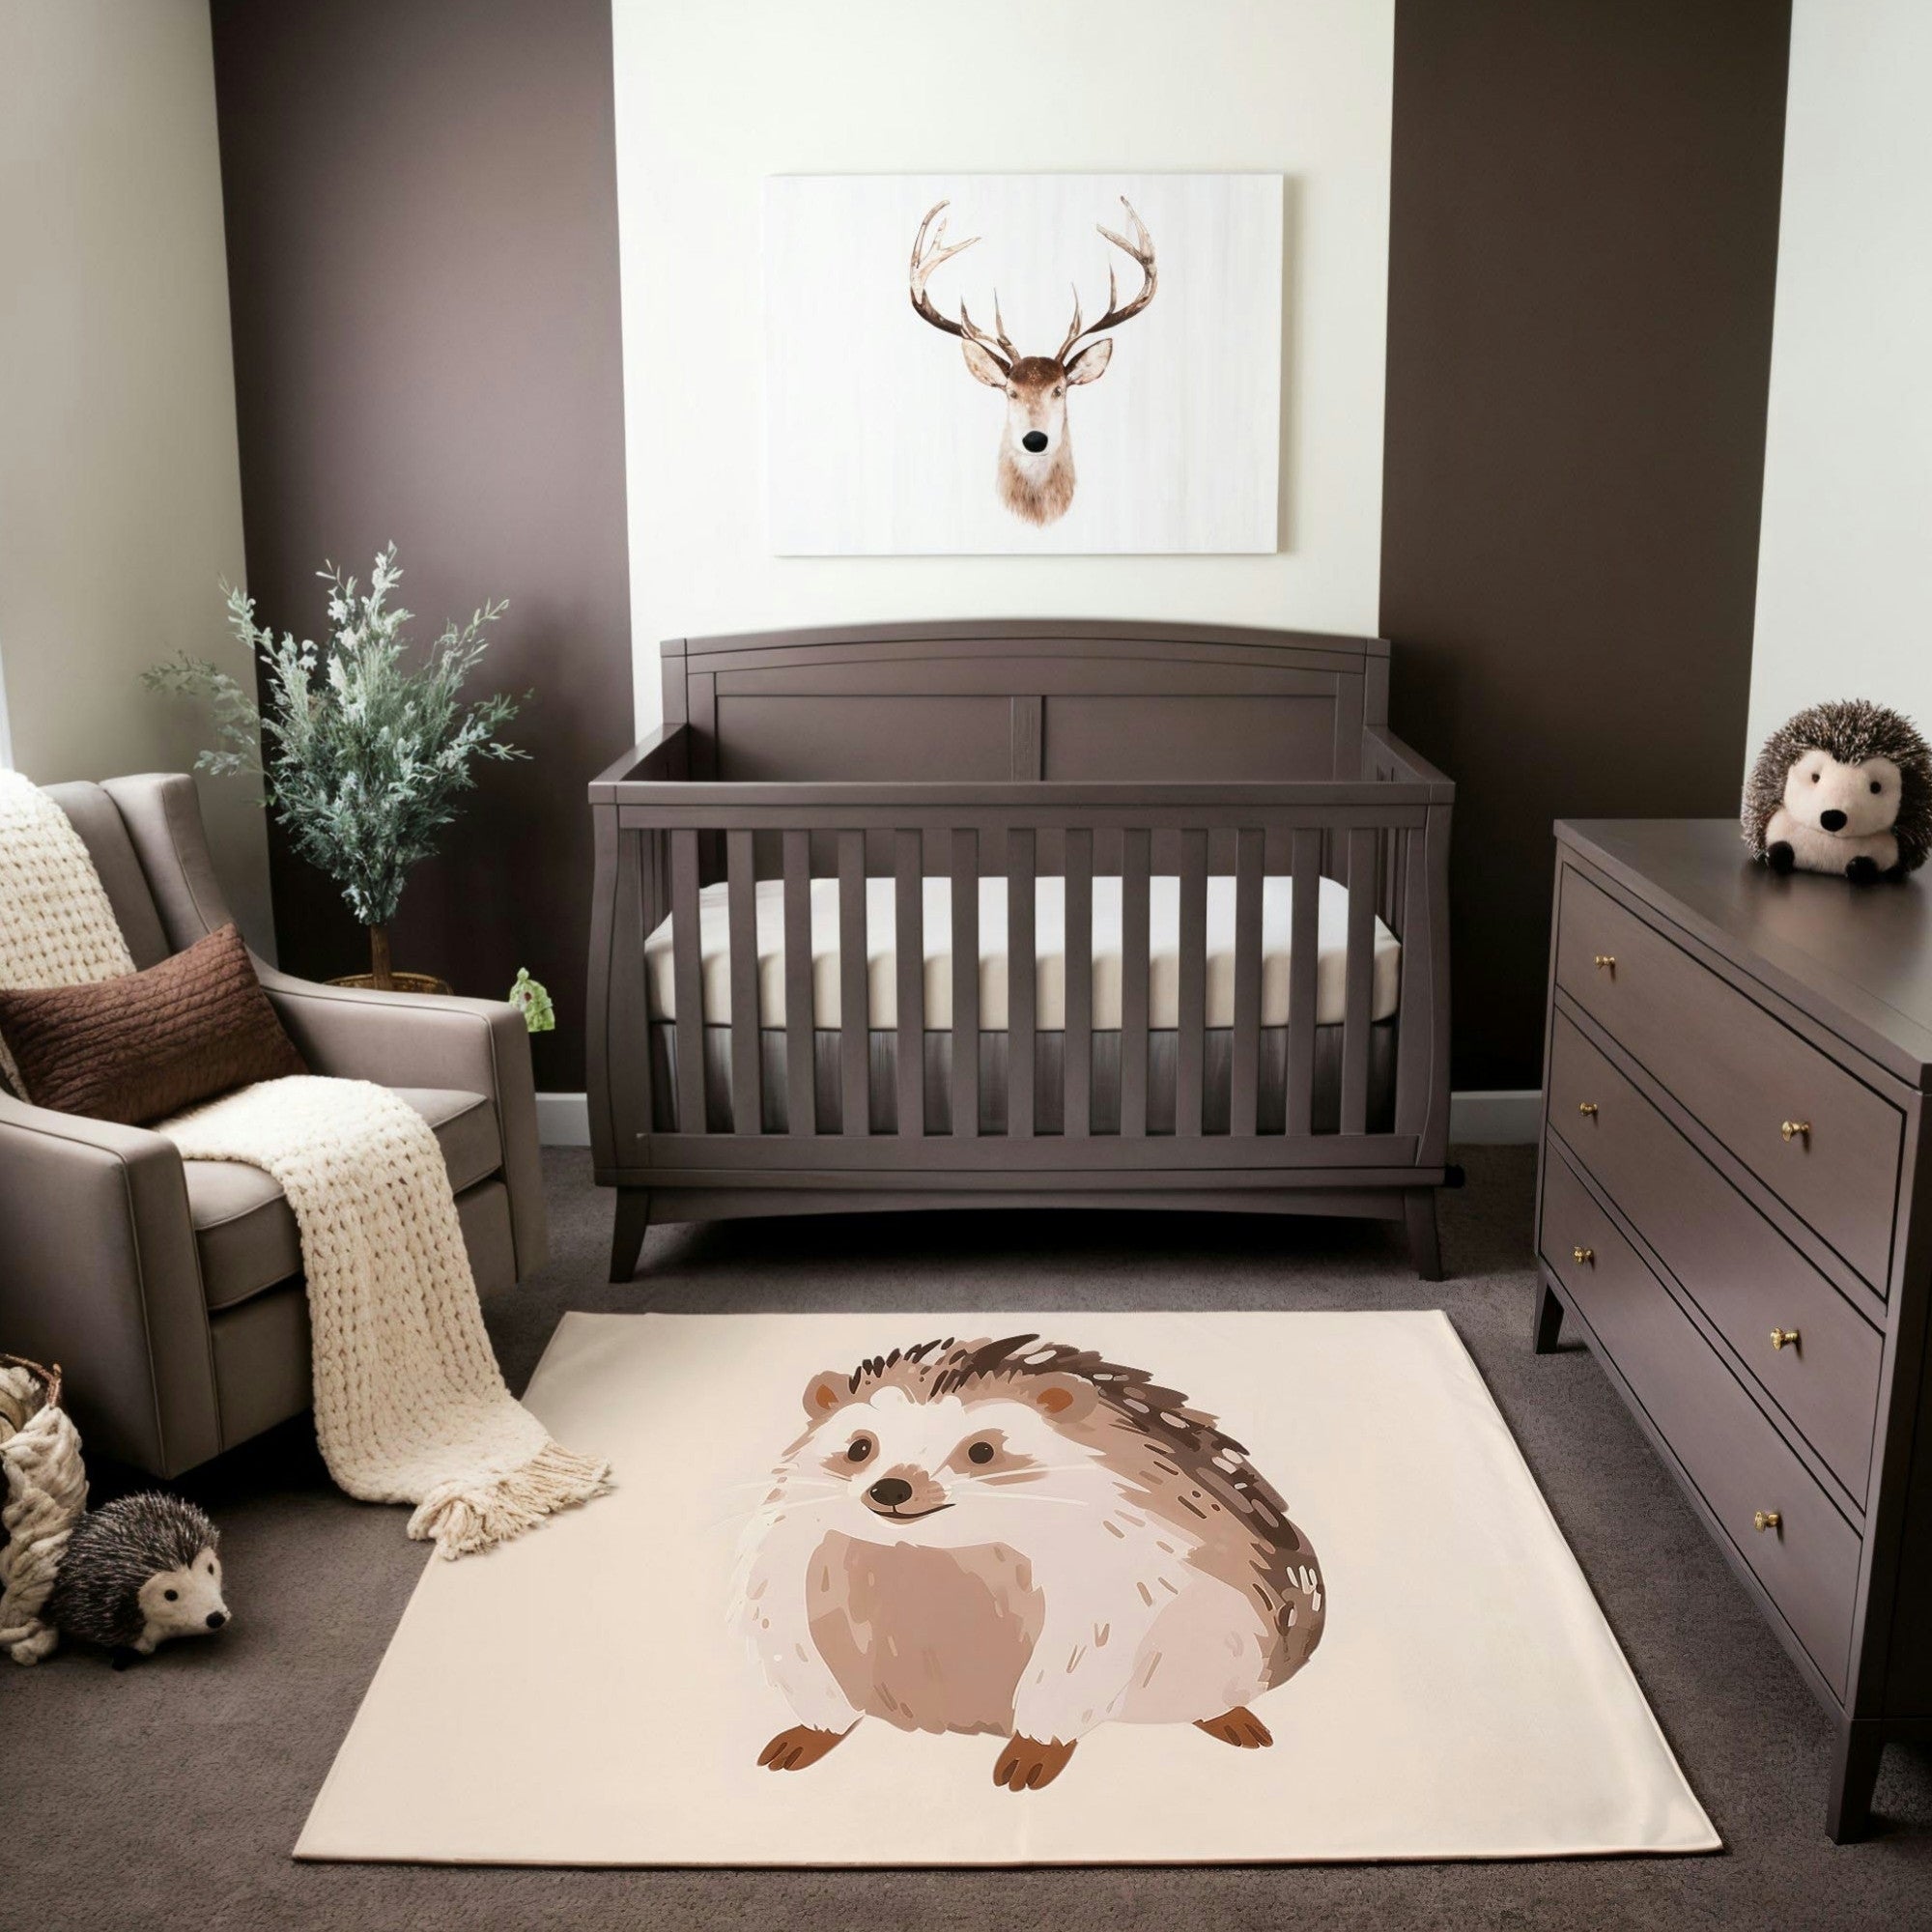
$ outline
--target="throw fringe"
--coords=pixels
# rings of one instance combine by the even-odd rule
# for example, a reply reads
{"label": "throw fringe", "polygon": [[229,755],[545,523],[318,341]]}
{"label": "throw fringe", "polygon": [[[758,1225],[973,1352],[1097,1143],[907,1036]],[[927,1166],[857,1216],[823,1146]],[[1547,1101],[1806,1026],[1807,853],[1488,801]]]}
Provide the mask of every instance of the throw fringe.
{"label": "throw fringe", "polygon": [[437,1486],[422,1500],[409,1520],[408,1533],[412,1540],[435,1541],[440,1556],[451,1560],[487,1549],[521,1535],[554,1513],[595,1499],[613,1488],[609,1462],[572,1452],[552,1441],[525,1465],[484,1484],[460,1479]]}
{"label": "throw fringe", "polygon": [[300,1234],[309,1306],[318,1443],[337,1484],[359,1498],[417,1505],[410,1532],[451,1557],[481,1551],[542,1522],[554,1510],[600,1493],[605,1464],[553,1444],[539,1421],[509,1395],[489,1341],[441,1151],[425,1119],[395,1094],[370,1083],[298,1075],[247,1088],[156,1125],[188,1158],[233,1160],[264,1168],[281,1185]]}

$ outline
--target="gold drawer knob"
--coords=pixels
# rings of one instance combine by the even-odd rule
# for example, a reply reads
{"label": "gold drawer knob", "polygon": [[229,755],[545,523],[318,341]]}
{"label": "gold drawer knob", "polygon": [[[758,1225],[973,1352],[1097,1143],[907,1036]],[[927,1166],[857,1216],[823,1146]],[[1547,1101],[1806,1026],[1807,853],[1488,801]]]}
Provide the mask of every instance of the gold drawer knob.
{"label": "gold drawer knob", "polygon": [[1800,1340],[1800,1330],[1775,1327],[1771,1332],[1771,1344],[1775,1350],[1781,1350],[1786,1345],[1797,1346]]}
{"label": "gold drawer knob", "polygon": [[1589,1118],[1596,1118],[1599,1113],[1598,1103],[1587,1101],[1580,1101],[1577,1110],[1580,1115]]}
{"label": "gold drawer knob", "polygon": [[1781,1514],[1775,1510],[1768,1511],[1760,1510],[1754,1513],[1753,1520],[1754,1528],[1759,1532],[1779,1530],[1781,1523]]}
{"label": "gold drawer knob", "polygon": [[1613,979],[1617,962],[1615,956],[1611,954],[1599,953],[1594,956],[1594,963],[1597,970],[1608,972]]}
{"label": "gold drawer knob", "polygon": [[1573,1247],[1573,1261],[1578,1264],[1589,1264],[1594,1263],[1594,1251],[1591,1247],[1580,1245]]}
{"label": "gold drawer knob", "polygon": [[1804,1137],[1808,1147],[1808,1139],[1811,1129],[1811,1122],[1787,1120],[1781,1123],[1780,1132],[1783,1139],[1787,1142]]}

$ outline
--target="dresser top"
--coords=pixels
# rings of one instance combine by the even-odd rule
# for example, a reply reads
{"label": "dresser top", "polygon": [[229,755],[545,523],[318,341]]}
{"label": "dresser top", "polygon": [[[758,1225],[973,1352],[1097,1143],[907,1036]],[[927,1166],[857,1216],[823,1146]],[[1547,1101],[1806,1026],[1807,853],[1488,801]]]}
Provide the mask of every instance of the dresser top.
{"label": "dresser top", "polygon": [[1932,867],[1900,883],[1857,886],[1833,877],[1798,872],[1780,876],[1749,857],[1734,819],[1559,820],[1556,838],[1757,980],[1915,1087],[1932,1087]]}

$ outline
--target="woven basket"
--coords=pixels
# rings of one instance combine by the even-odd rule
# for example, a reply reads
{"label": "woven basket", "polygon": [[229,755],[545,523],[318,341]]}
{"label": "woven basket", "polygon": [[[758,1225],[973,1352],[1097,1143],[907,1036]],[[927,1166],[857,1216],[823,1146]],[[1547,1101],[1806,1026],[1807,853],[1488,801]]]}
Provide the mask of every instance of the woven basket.
{"label": "woven basket", "polygon": [[[391,973],[389,990],[412,994],[451,995],[453,989],[448,982],[437,977],[397,971]],[[375,989],[375,980],[373,974],[359,974],[332,979],[328,984],[356,989]]]}
{"label": "woven basket", "polygon": [[24,1369],[41,1382],[43,1394],[42,1407],[59,1408],[62,1390],[62,1372],[58,1364],[49,1369],[28,1358],[0,1351],[0,1368],[12,1367]]}

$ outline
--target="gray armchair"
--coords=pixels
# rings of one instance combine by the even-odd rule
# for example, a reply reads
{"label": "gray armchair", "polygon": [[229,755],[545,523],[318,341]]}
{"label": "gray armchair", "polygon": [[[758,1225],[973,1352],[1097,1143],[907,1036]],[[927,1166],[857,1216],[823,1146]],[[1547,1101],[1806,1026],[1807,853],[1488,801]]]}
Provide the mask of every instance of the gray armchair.
{"label": "gray armchair", "polygon": [[[183,1160],[173,1143],[153,1132],[32,1107],[0,1091],[0,1343],[34,1359],[65,1365],[68,1404],[89,1448],[171,1478],[310,1406],[309,1332],[297,1226],[279,1188],[264,1171],[229,1163]],[[270,999],[314,1072],[388,1084],[430,1121],[444,1152],[476,1281],[484,1293],[512,1286],[543,1264],[547,1242],[529,1045],[524,1019],[508,1004],[326,987],[257,965]],[[228,922],[189,778],[172,774],[49,787],[90,849],[137,967],[148,968]]]}

